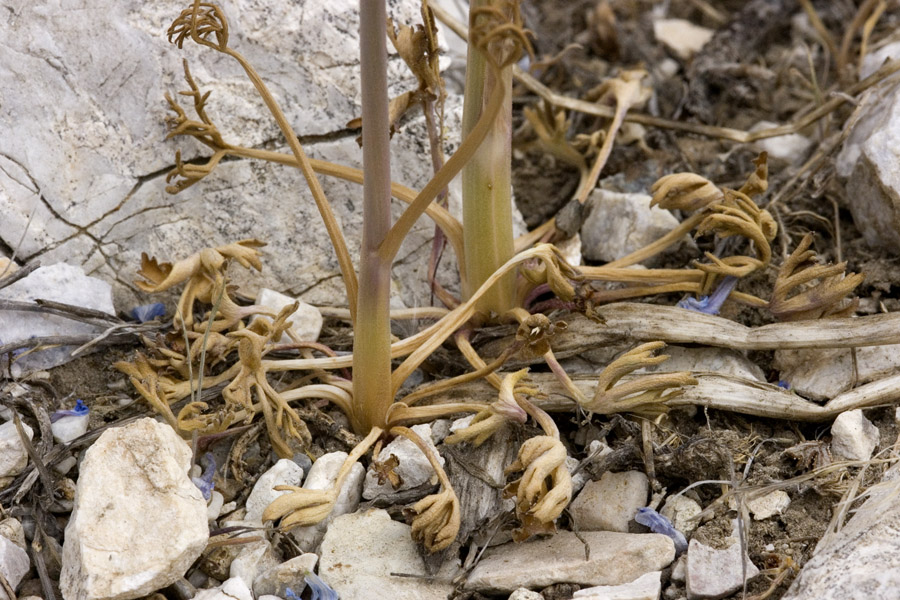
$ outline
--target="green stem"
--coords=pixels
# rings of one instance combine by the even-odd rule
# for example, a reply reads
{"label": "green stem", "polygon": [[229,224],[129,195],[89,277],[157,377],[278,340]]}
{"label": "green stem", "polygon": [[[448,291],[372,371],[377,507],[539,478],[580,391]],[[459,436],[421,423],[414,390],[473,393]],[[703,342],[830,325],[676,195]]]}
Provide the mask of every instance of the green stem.
{"label": "green stem", "polygon": [[[463,136],[467,135],[475,126],[495,88],[503,89],[503,103],[484,141],[462,170],[464,243],[467,279],[464,283],[464,294],[467,299],[501,266],[514,255],[512,228],[511,199],[511,178],[512,70],[510,65],[498,71],[488,66],[486,56],[471,43],[468,50],[463,121]],[[480,312],[504,313],[515,305],[515,274],[511,273],[479,301],[477,308]],[[472,0],[469,11],[492,4],[503,4],[490,0]]]}
{"label": "green stem", "polygon": [[373,427],[383,425],[387,411],[393,401],[391,386],[389,297],[391,260],[379,256],[378,250],[391,228],[390,204],[391,192],[388,100],[387,87],[387,56],[385,27],[386,19],[385,0],[360,0],[360,55],[362,99],[363,171],[363,232],[360,259],[359,291],[354,336],[353,382],[354,408],[350,419],[356,433],[366,433]]}

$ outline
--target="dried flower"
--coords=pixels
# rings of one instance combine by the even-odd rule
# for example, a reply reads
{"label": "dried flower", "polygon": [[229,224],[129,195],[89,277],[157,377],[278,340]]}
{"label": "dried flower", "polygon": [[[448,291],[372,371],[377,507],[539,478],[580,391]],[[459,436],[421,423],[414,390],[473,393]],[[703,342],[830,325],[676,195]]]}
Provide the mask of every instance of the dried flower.
{"label": "dried flower", "polygon": [[458,533],[461,521],[458,497],[450,486],[444,486],[439,493],[430,495],[418,501],[412,508],[416,515],[412,522],[412,536],[414,540],[421,541],[427,550],[433,553],[447,548],[454,540]]}
{"label": "dried flower", "polygon": [[[811,234],[806,234],[794,251],[785,261],[778,274],[769,306],[770,311],[780,320],[785,321],[847,316],[854,311],[858,300],[842,304],[847,295],[863,282],[865,278],[864,274],[846,273],[846,262],[830,265],[817,264],[815,251],[809,249],[813,239]],[[815,285],[807,285],[814,280],[819,280]]]}
{"label": "dried flower", "polygon": [[707,179],[693,173],[686,172],[667,175],[656,181],[651,187],[652,198],[651,206],[658,206],[662,209],[692,211],[701,210],[714,203],[720,202],[724,196],[720,189]]}
{"label": "dried flower", "polygon": [[515,513],[521,524],[521,528],[513,532],[514,539],[521,541],[536,534],[555,531],[554,521],[568,505],[572,495],[572,485],[571,476],[565,465],[567,453],[560,440],[550,435],[545,435],[531,438],[524,443],[519,451],[517,460],[506,469],[507,474],[524,470],[522,477],[508,484],[503,492],[506,497],[515,497]]}

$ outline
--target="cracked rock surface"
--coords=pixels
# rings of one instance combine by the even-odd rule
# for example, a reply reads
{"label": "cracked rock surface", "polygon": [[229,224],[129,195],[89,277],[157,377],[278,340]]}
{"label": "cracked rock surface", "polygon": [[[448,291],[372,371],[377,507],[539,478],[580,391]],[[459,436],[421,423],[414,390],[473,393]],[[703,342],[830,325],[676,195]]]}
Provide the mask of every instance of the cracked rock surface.
{"label": "cracked rock surface", "polygon": [[[313,304],[338,304],[344,296],[335,256],[299,170],[247,160],[224,160],[209,177],[174,197],[165,192],[165,175],[173,165],[176,148],[186,161],[208,156],[208,150],[187,139],[167,140],[165,95],[185,89],[181,59],[186,58],[200,90],[211,92],[206,110],[230,144],[280,151],[287,150],[279,131],[236,61],[188,43],[182,51],[166,42],[165,31],[185,4],[168,0],[152,3],[129,0],[104,5],[78,0],[61,11],[54,3],[27,3],[8,7],[9,17],[0,21],[0,80],[6,81],[0,104],[0,127],[4,132],[0,155],[0,253],[9,255],[17,248],[19,261],[68,262],[114,284],[115,301],[122,308],[139,301],[132,283],[143,251],[169,261],[202,249],[254,236],[269,243],[264,274],[253,283],[298,296]],[[345,123],[360,112],[356,2],[300,0],[272,7],[249,0],[235,0],[226,7],[230,28],[229,44],[255,65],[313,157],[361,167],[361,151]],[[423,304],[429,299],[424,276],[433,225],[423,217],[401,250],[394,270],[396,290],[405,305]],[[401,124],[392,141],[394,180],[418,189],[424,185],[432,170],[421,113]],[[348,234],[359,229],[361,189],[354,184],[321,179],[339,222]],[[392,54],[389,70],[392,96],[415,86],[406,66]],[[396,21],[417,22],[420,4],[411,0],[389,0],[388,12]],[[459,131],[460,100],[450,97],[446,110],[447,131]],[[360,240],[349,237],[348,246],[355,255]],[[401,281],[424,282],[417,287],[399,285]],[[456,142],[448,138],[448,152]]]}

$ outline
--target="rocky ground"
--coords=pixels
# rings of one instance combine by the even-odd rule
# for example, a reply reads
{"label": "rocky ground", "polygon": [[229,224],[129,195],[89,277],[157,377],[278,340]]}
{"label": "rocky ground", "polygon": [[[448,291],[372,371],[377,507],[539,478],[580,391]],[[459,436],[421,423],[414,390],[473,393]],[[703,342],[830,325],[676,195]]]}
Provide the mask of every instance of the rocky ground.
{"label": "rocky ground", "polygon": [[[164,91],[183,89],[181,55],[162,35],[181,6],[122,2],[107,11],[10,7],[0,51],[5,90],[0,149],[0,249],[13,267],[0,266],[0,400],[6,409],[0,429],[0,595],[67,600],[160,597],[172,599],[475,598],[530,599],[893,598],[900,586],[896,459],[900,365],[896,324],[900,207],[895,148],[900,139],[900,91],[889,58],[900,56],[896,2],[671,1],[560,1],[524,4],[525,23],[534,33],[535,59],[520,64],[553,93],[595,105],[601,83],[628,67],[643,66],[651,93],[620,132],[602,177],[571,232],[580,234],[566,257],[587,266],[613,261],[674,229],[686,214],[649,207],[651,185],[664,174],[692,171],[723,187],[740,188],[761,152],[768,152],[768,190],[755,199],[778,223],[771,266],[741,281],[737,290],[769,300],[781,265],[810,231],[818,259],[866,276],[853,293],[861,335],[830,320],[763,341],[766,331],[786,331],[771,308],[726,301],[718,318],[685,317],[656,330],[607,308],[603,342],[578,340],[579,315],[550,313],[570,326],[553,344],[572,377],[592,377],[635,342],[666,339],[667,369],[708,375],[678,408],[655,418],[584,413],[560,392],[550,396],[576,493],[553,535],[512,543],[512,510],[502,497],[507,468],[536,427],[509,425],[479,448],[443,443],[461,425],[456,419],[415,426],[439,455],[463,504],[462,533],[451,548],[430,556],[411,538],[410,507],[439,488],[427,459],[412,443],[398,439],[352,469],[327,520],[284,532],[261,516],[284,484],[326,491],[356,440],[341,412],[322,400],[302,406],[313,440],[290,459],[278,459],[259,419],[184,442],[144,401],[115,363],[131,360],[152,341],[173,340],[174,293],[149,296],[133,284],[143,251],[169,260],[252,236],[269,242],[262,274],[234,271],[238,299],[277,306],[276,290],[307,303],[294,328],[338,354],[352,349],[351,333],[333,306],[342,293],[335,259],[319,226],[298,173],[248,160],[228,158],[210,176],[174,197],[164,191],[175,148],[200,164],[204,149],[166,139]],[[241,1],[229,4],[233,40],[272,83],[312,157],[359,165],[356,133],[344,125],[358,110],[353,8],[309,0],[268,8]],[[579,169],[552,152],[524,111],[539,107],[538,89],[521,78],[515,86],[514,188],[522,233],[565,210],[579,183]],[[283,151],[278,133],[236,66],[190,48],[190,67],[202,90],[211,89],[210,110],[233,144]],[[432,226],[423,220],[406,243],[394,272],[396,308],[430,303],[426,274]],[[417,189],[427,181],[430,161],[423,117],[413,113],[394,136],[395,179]],[[565,140],[592,160],[609,119],[572,107],[563,113]],[[455,148],[461,110],[459,40],[445,28],[448,152]],[[720,247],[707,236],[682,242],[648,266],[682,269]],[[339,219],[350,232],[360,224],[355,186],[325,180]],[[457,375],[466,364],[449,343],[422,367],[424,380]],[[646,315],[661,315],[685,296],[673,292],[644,299]],[[388,6],[397,21],[417,21],[418,4],[397,0]],[[491,345],[513,329],[484,329],[472,342],[489,356]],[[391,63],[392,92],[403,91],[412,81],[397,57]],[[730,324],[745,325],[754,342],[730,342]],[[452,291],[456,285],[449,250],[440,279]],[[742,388],[712,388],[712,375],[741,381]],[[769,405],[726,410],[759,394]],[[161,316],[131,311],[161,300]],[[220,387],[199,398],[213,406],[222,404]],[[753,139],[753,133],[782,125],[781,135]],[[63,349],[27,352],[36,339]],[[111,50],[97,51],[99,30],[108,33]],[[394,333],[408,336],[418,324],[403,323]],[[281,390],[294,381],[269,375]],[[534,364],[535,382],[549,370]]]}

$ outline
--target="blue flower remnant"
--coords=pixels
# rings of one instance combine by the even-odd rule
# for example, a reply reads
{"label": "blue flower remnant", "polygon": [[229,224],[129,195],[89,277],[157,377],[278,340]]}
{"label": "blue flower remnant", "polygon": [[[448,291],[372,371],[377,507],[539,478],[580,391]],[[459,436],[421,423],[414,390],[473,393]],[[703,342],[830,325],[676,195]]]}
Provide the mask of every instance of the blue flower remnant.
{"label": "blue flower remnant", "polygon": [[165,315],[165,308],[163,303],[153,303],[151,304],[143,305],[134,307],[131,312],[132,317],[140,323],[144,323],[163,316]]}
{"label": "blue flower remnant", "polygon": [[[311,600],[339,600],[339,594],[317,575],[311,572],[304,573],[304,581],[310,589],[311,593]],[[285,595],[285,600],[302,600],[291,588],[286,588]]]}
{"label": "blue flower remnant", "polygon": [[678,307],[711,315],[717,315],[726,299],[734,289],[738,280],[735,276],[726,276],[710,296],[703,296],[698,299],[692,297],[688,297],[676,303]]}
{"label": "blue flower remnant", "polygon": [[191,480],[201,492],[205,500],[209,502],[214,486],[213,479],[217,466],[214,457],[211,453],[207,453],[204,457],[206,463],[206,467],[200,477],[192,477]]}
{"label": "blue flower remnant", "polygon": [[50,417],[51,423],[54,423],[62,419],[69,417],[86,417],[89,413],[89,409],[81,399],[77,399],[74,409],[55,411]]}
{"label": "blue flower remnant", "polygon": [[655,510],[649,507],[639,508],[634,518],[640,524],[649,527],[652,532],[668,536],[673,540],[677,555],[687,550],[688,545],[685,536],[673,526],[672,522],[667,518],[661,515]]}

